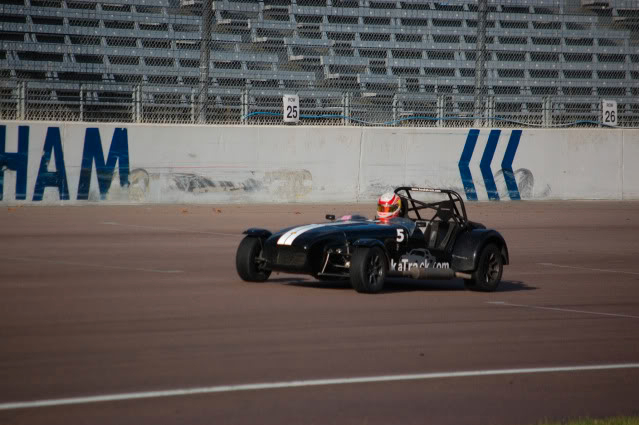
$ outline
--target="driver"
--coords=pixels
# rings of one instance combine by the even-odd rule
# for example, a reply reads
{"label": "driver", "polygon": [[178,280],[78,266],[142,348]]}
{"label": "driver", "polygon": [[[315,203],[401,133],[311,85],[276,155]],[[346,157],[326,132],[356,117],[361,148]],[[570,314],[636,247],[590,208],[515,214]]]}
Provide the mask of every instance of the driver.
{"label": "driver", "polygon": [[380,221],[380,222],[384,223],[393,218],[399,217],[401,210],[401,201],[400,197],[396,194],[392,192],[385,193],[379,198],[376,216]]}

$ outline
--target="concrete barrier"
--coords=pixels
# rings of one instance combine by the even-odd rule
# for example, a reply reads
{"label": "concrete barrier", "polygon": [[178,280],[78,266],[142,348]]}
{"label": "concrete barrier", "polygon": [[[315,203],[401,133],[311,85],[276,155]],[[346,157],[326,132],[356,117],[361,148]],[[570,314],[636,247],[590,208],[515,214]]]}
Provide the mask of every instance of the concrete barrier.
{"label": "concrete barrier", "polygon": [[1,122],[0,127],[1,204],[156,203],[345,202],[374,200],[381,193],[400,185],[415,185],[456,189],[468,200],[569,199],[639,199],[639,170],[634,165],[639,159],[639,131],[615,129],[473,129],[244,126],[200,126],[21,122]]}
{"label": "concrete barrier", "polygon": [[639,199],[639,131],[622,131],[622,149],[621,153],[622,161],[622,172],[621,176],[622,182],[622,199]]}

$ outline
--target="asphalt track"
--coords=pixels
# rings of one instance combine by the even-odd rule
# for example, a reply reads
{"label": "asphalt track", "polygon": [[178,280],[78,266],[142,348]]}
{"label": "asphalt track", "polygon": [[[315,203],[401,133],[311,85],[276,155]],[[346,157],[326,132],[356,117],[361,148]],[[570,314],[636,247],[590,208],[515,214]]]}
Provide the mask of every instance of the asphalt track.
{"label": "asphalt track", "polygon": [[374,205],[330,206],[159,206],[3,207],[0,213],[0,424],[535,424],[542,420],[639,413],[639,202],[590,202],[543,202],[475,203],[468,206],[470,218],[501,230],[509,244],[512,265],[506,267],[501,290],[489,294],[464,291],[462,282],[393,282],[379,295],[359,295],[343,282],[320,283],[302,276],[275,275],[265,284],[248,284],[237,279],[233,260],[242,229],[257,225],[272,229],[321,220],[325,213],[359,212],[371,216]]}

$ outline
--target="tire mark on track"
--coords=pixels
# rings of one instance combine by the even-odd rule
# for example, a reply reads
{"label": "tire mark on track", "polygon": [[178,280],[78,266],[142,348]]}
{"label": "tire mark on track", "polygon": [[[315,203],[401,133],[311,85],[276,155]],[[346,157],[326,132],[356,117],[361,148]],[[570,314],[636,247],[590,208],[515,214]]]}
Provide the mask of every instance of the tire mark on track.
{"label": "tire mark on track", "polygon": [[589,271],[605,272],[610,273],[615,273],[635,275],[639,275],[639,272],[633,272],[617,270],[607,269],[592,268],[573,266],[553,264],[554,263],[537,263],[540,265],[550,267],[564,268],[580,270]]}
{"label": "tire mark on track", "polygon": [[488,304],[515,307],[519,307],[531,309],[545,310],[565,312],[586,314],[617,317],[624,318],[630,318],[639,319],[639,316],[621,314],[597,312],[591,311],[571,309],[566,309],[554,307],[547,307],[530,305],[518,304],[511,303],[499,301],[491,301],[486,303]]}
{"label": "tire mark on track", "polygon": [[12,257],[4,256],[1,258],[15,261],[19,261],[41,263],[45,263],[63,265],[81,266],[88,267],[107,269],[125,270],[169,274],[185,273],[181,270],[171,270],[151,269],[109,265],[89,263],[79,262],[74,262],[59,260],[53,260],[37,258],[23,257]]}
{"label": "tire mark on track", "polygon": [[114,222],[103,222],[99,224],[105,225],[135,228],[155,230],[160,230],[172,232],[186,233],[203,234],[220,236],[243,237],[243,234],[235,233],[210,232],[175,228],[156,226],[135,225],[131,224],[125,224]]}

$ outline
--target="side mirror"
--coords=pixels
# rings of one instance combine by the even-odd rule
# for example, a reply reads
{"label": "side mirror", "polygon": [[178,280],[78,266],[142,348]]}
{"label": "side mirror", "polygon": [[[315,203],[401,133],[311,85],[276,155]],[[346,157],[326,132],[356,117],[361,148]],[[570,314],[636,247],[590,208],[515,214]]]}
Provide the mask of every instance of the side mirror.
{"label": "side mirror", "polygon": [[335,215],[331,214],[326,214],[325,218],[328,220],[333,221],[335,220]]}

